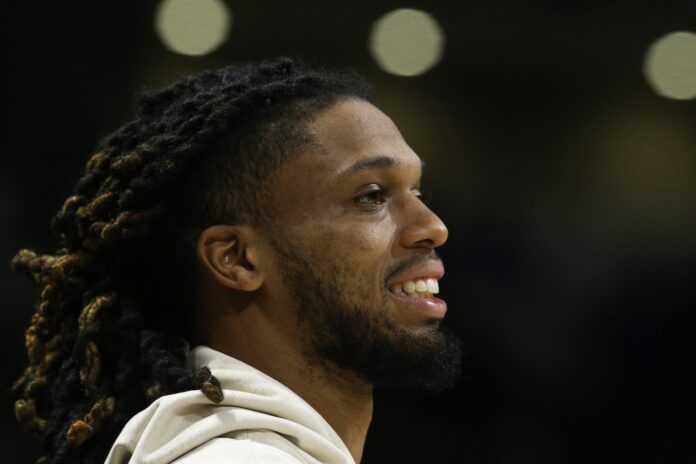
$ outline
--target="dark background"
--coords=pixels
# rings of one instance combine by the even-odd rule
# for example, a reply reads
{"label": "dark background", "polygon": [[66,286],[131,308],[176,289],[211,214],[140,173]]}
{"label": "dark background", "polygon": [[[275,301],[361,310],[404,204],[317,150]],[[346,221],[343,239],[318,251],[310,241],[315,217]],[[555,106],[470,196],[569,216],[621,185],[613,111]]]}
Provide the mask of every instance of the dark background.
{"label": "dark background", "polygon": [[[10,387],[26,362],[22,333],[33,311],[34,289],[25,278],[11,274],[8,263],[18,248],[28,247],[52,253],[57,245],[48,228],[48,219],[68,196],[97,140],[130,118],[133,92],[160,86],[190,71],[296,52],[329,64],[354,67],[375,83],[379,105],[394,119],[413,148],[427,161],[425,188],[433,192],[433,207],[450,227],[450,241],[441,251],[448,272],[440,287],[451,308],[446,320],[467,346],[467,374],[454,391],[435,396],[378,390],[373,425],[367,440],[364,464],[444,462],[517,464],[630,462],[635,463],[694,462],[693,318],[696,265],[696,101],[672,101],[656,95],[641,74],[645,49],[658,37],[675,30],[696,31],[696,3],[689,1],[479,2],[300,2],[227,0],[234,17],[230,39],[209,56],[189,57],[166,51],[152,29],[156,2],[24,2],[3,13],[0,142],[0,290],[2,309],[0,340],[4,361],[0,379],[0,442],[4,462],[27,462],[36,456],[35,447],[14,422]],[[380,15],[399,7],[416,7],[434,14],[447,34],[443,62],[421,77],[407,78],[384,74],[371,59],[366,46],[369,29]]]}

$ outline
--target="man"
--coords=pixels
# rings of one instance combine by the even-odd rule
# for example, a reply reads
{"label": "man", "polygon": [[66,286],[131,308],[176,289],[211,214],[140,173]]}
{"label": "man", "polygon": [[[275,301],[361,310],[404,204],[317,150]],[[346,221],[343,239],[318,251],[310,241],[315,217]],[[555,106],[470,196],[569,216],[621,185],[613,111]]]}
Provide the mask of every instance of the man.
{"label": "man", "polygon": [[447,305],[435,295],[444,270],[435,250],[447,240],[447,228],[420,199],[421,159],[408,146],[391,120],[372,104],[370,88],[354,74],[313,69],[285,58],[203,72],[141,97],[136,118],[105,139],[87,164],[86,173],[51,224],[61,238],[61,248],[53,256],[22,250],[12,262],[16,269],[25,271],[42,287],[34,316],[26,335],[29,365],[15,385],[17,418],[44,441],[44,463],[80,462],[217,463],[347,463],[360,462],[373,408],[373,387],[394,386],[437,391],[451,387],[459,375],[461,352],[457,338],[440,325]]}

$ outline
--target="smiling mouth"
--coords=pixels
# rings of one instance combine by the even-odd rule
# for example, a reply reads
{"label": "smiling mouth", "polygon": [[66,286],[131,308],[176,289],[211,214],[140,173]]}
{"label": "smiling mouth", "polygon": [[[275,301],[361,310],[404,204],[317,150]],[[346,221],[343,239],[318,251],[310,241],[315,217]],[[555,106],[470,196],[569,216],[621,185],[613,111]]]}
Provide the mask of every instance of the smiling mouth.
{"label": "smiling mouth", "polygon": [[431,278],[427,278],[425,279],[420,279],[393,284],[389,288],[390,292],[400,296],[404,296],[412,298],[428,298],[439,293],[439,285],[437,279]]}

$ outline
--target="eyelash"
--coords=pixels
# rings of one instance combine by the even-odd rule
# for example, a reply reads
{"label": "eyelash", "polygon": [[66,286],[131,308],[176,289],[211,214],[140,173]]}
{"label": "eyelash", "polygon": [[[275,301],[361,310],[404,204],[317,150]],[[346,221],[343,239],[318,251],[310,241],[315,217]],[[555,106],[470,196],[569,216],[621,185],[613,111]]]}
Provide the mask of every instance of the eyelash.
{"label": "eyelash", "polygon": [[[378,207],[382,205],[386,202],[387,191],[381,187],[359,195],[353,198],[353,202],[357,204],[370,206],[374,208]],[[416,190],[415,196],[420,199],[423,203],[427,204],[430,197],[430,193],[426,192],[424,193],[417,189]],[[362,201],[362,199],[375,199],[375,197],[379,197],[382,199],[377,202],[366,201]]]}

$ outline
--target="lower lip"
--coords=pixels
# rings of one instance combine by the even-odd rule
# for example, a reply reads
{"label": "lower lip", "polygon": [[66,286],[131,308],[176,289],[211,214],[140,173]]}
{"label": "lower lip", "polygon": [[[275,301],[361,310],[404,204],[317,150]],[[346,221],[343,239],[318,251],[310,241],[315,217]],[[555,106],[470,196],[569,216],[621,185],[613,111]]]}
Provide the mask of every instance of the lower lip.
{"label": "lower lip", "polygon": [[440,319],[444,318],[447,310],[447,306],[445,301],[436,297],[410,297],[405,295],[401,295],[390,292],[390,295],[395,298],[403,304],[414,310],[431,317]]}

